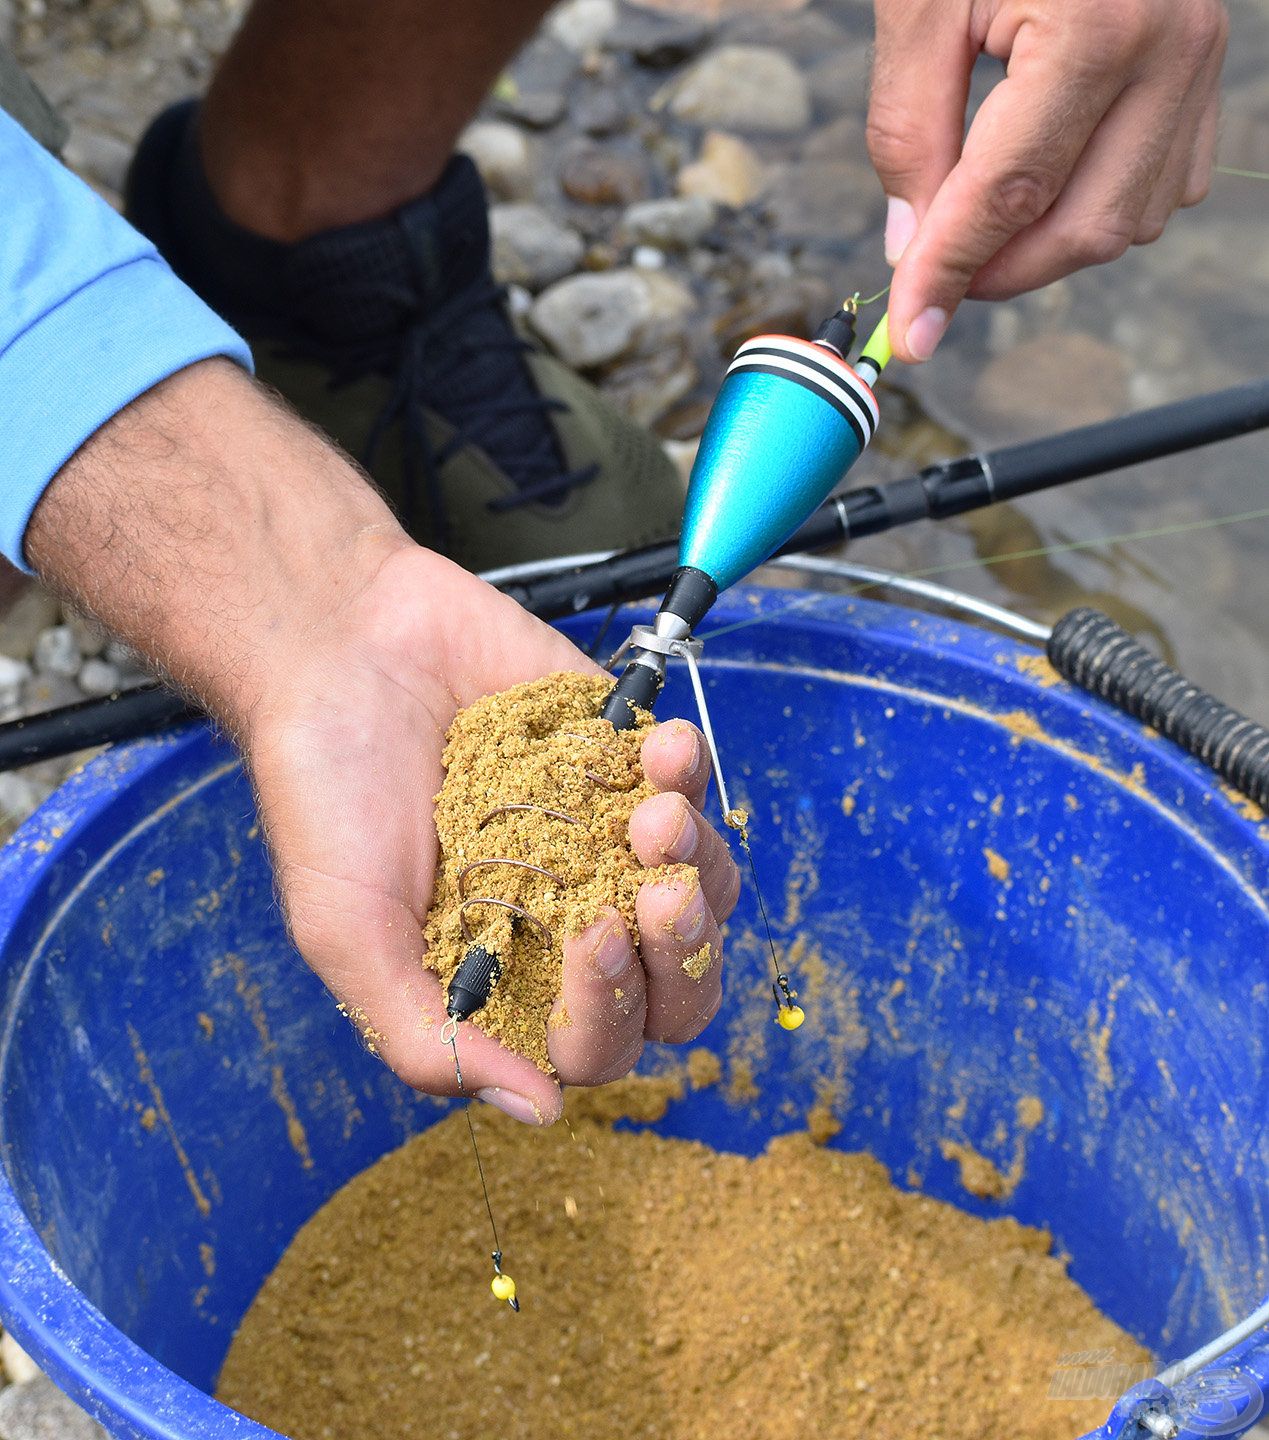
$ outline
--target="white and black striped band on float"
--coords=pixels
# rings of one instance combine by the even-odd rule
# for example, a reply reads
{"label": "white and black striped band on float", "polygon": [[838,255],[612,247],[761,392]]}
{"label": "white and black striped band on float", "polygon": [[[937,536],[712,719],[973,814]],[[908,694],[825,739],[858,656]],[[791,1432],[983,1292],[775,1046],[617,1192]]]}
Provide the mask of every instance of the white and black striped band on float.
{"label": "white and black striped band on float", "polygon": [[780,336],[761,336],[742,344],[728,369],[727,375],[745,371],[778,375],[806,388],[834,407],[853,429],[863,450],[875,432],[879,419],[876,401],[870,390],[850,368],[821,347]]}

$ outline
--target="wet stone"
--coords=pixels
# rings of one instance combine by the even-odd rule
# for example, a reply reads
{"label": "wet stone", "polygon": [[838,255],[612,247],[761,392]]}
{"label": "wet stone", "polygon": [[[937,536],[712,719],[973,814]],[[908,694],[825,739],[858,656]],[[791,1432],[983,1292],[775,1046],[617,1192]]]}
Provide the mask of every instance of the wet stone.
{"label": "wet stone", "polygon": [[622,218],[621,237],[624,243],[655,246],[664,249],[686,249],[697,243],[713,225],[716,217],[715,205],[702,195],[644,201],[629,207]]}
{"label": "wet stone", "polygon": [[710,131],[703,138],[699,157],[679,171],[676,184],[680,194],[699,196],[733,208],[740,208],[757,199],[763,192],[768,182],[767,168],[759,155],[745,141],[724,131]]}
{"label": "wet stone", "polygon": [[532,195],[534,187],[534,156],[531,142],[521,129],[508,122],[483,120],[477,122],[464,131],[458,147],[472,158],[495,199],[502,200],[525,199]]}
{"label": "wet stone", "polygon": [[713,32],[713,26],[689,15],[654,14],[646,11],[626,9],[621,15],[616,26],[607,38],[606,45],[613,51],[628,53],[643,66],[654,69],[667,69],[682,64],[700,52],[708,42]]}
{"label": "wet stone", "polygon": [[652,426],[693,390],[700,374],[682,340],[660,347],[650,355],[623,363],[604,377],[601,386],[603,393],[637,424]]}
{"label": "wet stone", "polygon": [[578,368],[586,369],[611,362],[631,350],[652,310],[651,295],[642,277],[630,271],[616,270],[605,273],[578,275],[560,281],[540,295],[529,315],[531,326],[561,359]]}
{"label": "wet stone", "polygon": [[545,25],[546,32],[570,49],[582,53],[592,50],[603,43],[617,22],[618,14],[616,0],[565,0],[549,13]]}
{"label": "wet stone", "polygon": [[792,238],[828,244],[856,239],[883,220],[884,199],[877,176],[868,166],[845,160],[808,160],[783,170],[763,203],[779,233]]}
{"label": "wet stone", "polygon": [[540,206],[529,203],[495,204],[490,211],[494,274],[500,282],[522,286],[531,291],[537,291],[575,271],[581,262],[584,250],[583,240],[574,230],[562,224]]}
{"label": "wet stone", "polygon": [[982,370],[975,387],[975,403],[989,419],[1016,429],[1058,429],[1097,422],[1125,412],[1130,406],[1128,361],[1120,351],[1092,335],[1076,332],[1058,332],[1035,337],[994,360]]}
{"label": "wet stone", "polygon": [[830,53],[808,67],[806,78],[811,98],[816,107],[829,112],[849,110],[862,116],[867,106],[869,73],[869,58],[867,46],[854,44]]}
{"label": "wet stone", "polygon": [[803,76],[783,52],[770,47],[725,45],[707,54],[661,92],[653,103],[666,105],[674,118],[698,124],[750,133],[789,135],[805,129],[811,117],[809,93]]}
{"label": "wet stone", "polygon": [[593,86],[572,99],[571,118],[580,130],[593,137],[603,137],[619,133],[629,127],[631,122],[631,112],[623,96],[606,86]]}
{"label": "wet stone", "polygon": [[644,197],[648,190],[647,164],[642,157],[582,141],[565,154],[560,166],[559,178],[562,189],[572,200],[591,205],[627,205]]}

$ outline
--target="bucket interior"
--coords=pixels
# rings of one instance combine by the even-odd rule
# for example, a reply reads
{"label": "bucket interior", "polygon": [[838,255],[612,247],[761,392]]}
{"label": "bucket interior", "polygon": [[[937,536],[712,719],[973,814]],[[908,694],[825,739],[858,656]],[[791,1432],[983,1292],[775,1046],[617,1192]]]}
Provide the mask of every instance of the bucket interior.
{"label": "bucket interior", "polygon": [[[754,1154],[827,1093],[843,1128],[832,1144],[873,1152],[898,1181],[985,1216],[1005,1213],[1050,1229],[1077,1279],[1104,1310],[1160,1355],[1180,1356],[1249,1310],[1269,1288],[1265,1050],[1269,1032],[1265,836],[1179,754],[1033,671],[1026,652],[1008,642],[887,606],[747,591],[720,607],[706,652],[707,687],[735,802],[751,810],[756,855],[778,940],[787,951],[809,1022],[795,1037],[773,1027],[769,964],[748,886],[730,929],[726,1003],[701,1041],[723,1057],[724,1085],[685,1094],[657,1129]],[[0,1136],[5,1176],[26,1216],[69,1283],[146,1352],[199,1389],[211,1390],[237,1322],[297,1228],[343,1183],[447,1108],[406,1091],[362,1046],[286,941],[247,783],[229,750],[199,728],[97,760],[22,832],[8,858],[3,965]],[[1001,1180],[995,1197],[967,1193],[957,1157],[975,1152]],[[661,713],[692,715],[686,679],[673,674]],[[56,1338],[57,1316],[26,1314],[25,1339]],[[678,1057],[654,1046],[643,1066],[659,1070]],[[749,1075],[753,1093],[739,1100],[727,1084]],[[23,1303],[17,1274],[5,1303]]]}

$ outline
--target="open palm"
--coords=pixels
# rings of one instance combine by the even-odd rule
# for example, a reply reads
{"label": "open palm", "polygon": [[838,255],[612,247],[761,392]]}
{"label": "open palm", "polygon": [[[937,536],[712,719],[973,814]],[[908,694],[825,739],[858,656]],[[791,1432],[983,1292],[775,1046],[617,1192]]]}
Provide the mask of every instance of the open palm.
{"label": "open palm", "polygon": [[[430,902],[438,855],[431,803],[443,780],[441,757],[445,732],[458,710],[483,695],[560,670],[597,670],[571,643],[480,581],[430,552],[411,546],[394,551],[373,579],[315,641],[281,700],[260,716],[248,738],[248,755],[288,923],[300,952],[393,1070],[412,1086],[438,1095],[457,1091],[452,1060],[438,1036],[445,1005],[439,980],[420,963],[424,950],[421,928]],[[619,1077],[635,1064],[645,1039],[689,1040],[709,1022],[721,1001],[721,960],[695,981],[682,970],[683,960],[708,941],[720,955],[718,927],[735,903],[740,879],[723,840],[699,816],[708,779],[708,760],[694,726],[676,720],[651,732],[643,747],[645,771],[660,793],[639,807],[630,823],[631,842],[644,865],[680,862],[696,866],[700,882],[650,881],[640,892],[636,914],[645,941],[639,954],[617,912],[604,912],[584,935],[566,940],[562,999],[573,1023],[550,1031],[550,1057],[563,1083],[592,1084]],[[462,1039],[465,1088],[523,1120],[550,1124],[561,1112],[557,1080],[468,1025]]]}

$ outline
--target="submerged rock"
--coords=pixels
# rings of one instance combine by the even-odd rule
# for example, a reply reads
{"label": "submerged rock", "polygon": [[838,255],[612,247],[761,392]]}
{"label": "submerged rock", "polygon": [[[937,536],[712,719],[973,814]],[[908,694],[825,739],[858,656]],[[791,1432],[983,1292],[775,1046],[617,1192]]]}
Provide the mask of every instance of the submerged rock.
{"label": "submerged rock", "polygon": [[978,407],[993,421],[1027,429],[1059,429],[1108,419],[1130,408],[1129,360],[1119,351],[1091,334],[1067,332],[1048,334],[1027,341],[989,363],[980,374],[973,394]]}

